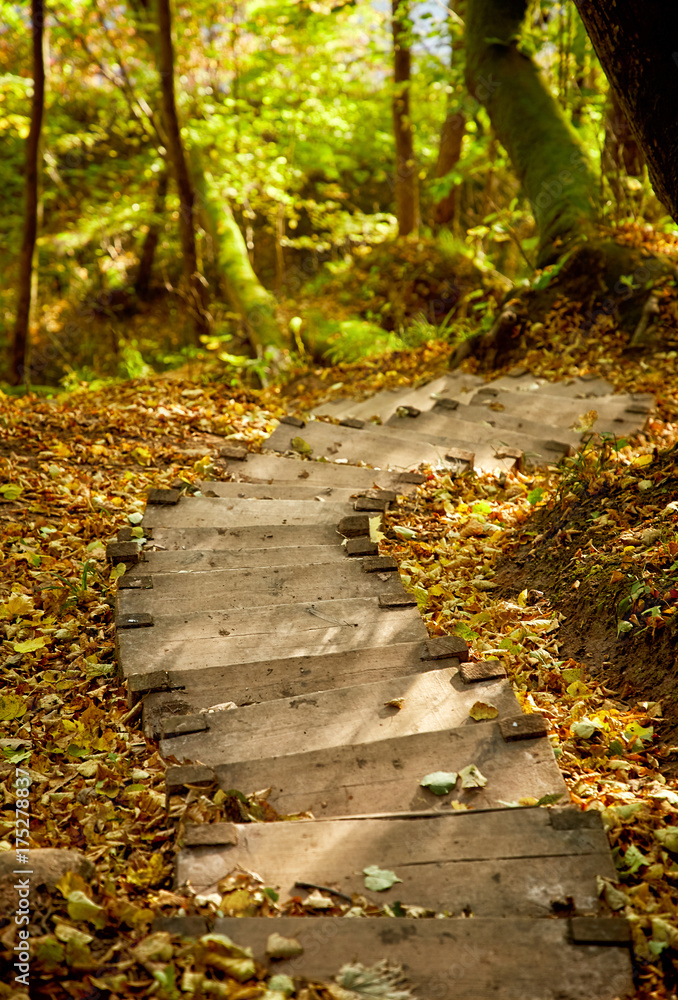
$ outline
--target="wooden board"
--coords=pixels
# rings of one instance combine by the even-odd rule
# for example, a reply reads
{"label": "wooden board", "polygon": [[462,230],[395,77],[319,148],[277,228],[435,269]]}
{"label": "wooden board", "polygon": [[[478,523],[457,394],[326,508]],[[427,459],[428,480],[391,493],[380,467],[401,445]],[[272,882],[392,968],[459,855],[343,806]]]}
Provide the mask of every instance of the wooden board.
{"label": "wooden board", "polygon": [[[208,890],[238,867],[256,871],[266,885],[277,889],[283,899],[308,895],[294,885],[298,881],[329,887],[351,897],[355,892],[380,905],[398,900],[404,905],[417,905],[458,916],[466,911],[476,917],[553,916],[555,906],[572,899],[576,912],[596,914],[599,909],[596,877],[617,878],[601,822],[595,828],[556,830],[551,826],[548,809],[518,809],[420,818],[365,819],[246,825],[221,824],[224,833],[187,828],[186,845],[190,845],[204,832],[227,843],[185,847],[177,858],[176,885],[188,883],[200,891]],[[401,882],[380,893],[365,887],[363,869],[374,865],[394,872]]]}
{"label": "wooden board", "polygon": [[196,571],[164,574],[154,576],[152,589],[122,589],[117,592],[117,614],[122,615],[144,612],[157,616],[238,608],[295,604],[307,601],[328,601],[404,592],[399,574],[393,571],[386,573],[365,573],[360,559],[346,558],[344,563],[322,563],[264,568],[223,570],[205,573]]}
{"label": "wooden board", "polygon": [[402,481],[399,474],[347,465],[344,463],[308,461],[271,454],[250,454],[245,462],[231,462],[227,464],[228,473],[243,481],[256,481],[297,484],[370,489],[372,488],[393,489],[406,493],[414,492],[416,485]]}
{"label": "wooden board", "polygon": [[[456,434],[470,441],[491,442],[496,448],[504,445],[519,447],[525,451],[536,446],[537,442],[553,441],[547,450],[562,452],[567,446],[578,447],[581,443],[581,435],[566,428],[549,428],[541,422],[527,420],[516,414],[490,410],[486,407],[469,405],[453,411],[435,409],[415,417],[401,417],[396,414],[389,421],[387,426],[415,430],[418,426],[437,435]],[[555,449],[556,442],[562,447]]]}
{"label": "wooden board", "polygon": [[191,528],[154,526],[151,538],[145,547],[145,552],[199,550],[204,552],[255,549],[271,549],[312,545],[341,545],[343,538],[338,532],[335,524],[287,524],[282,525],[236,527],[199,527]]}
{"label": "wooden board", "polygon": [[527,372],[514,375],[510,373],[486,383],[488,387],[515,391],[535,393],[539,395],[558,396],[569,398],[586,399],[607,396],[614,392],[614,387],[610,382],[604,379],[595,377],[577,377],[556,382],[550,382],[545,379]]}
{"label": "wooden board", "polygon": [[471,404],[485,406],[492,414],[492,406],[502,406],[505,412],[519,413],[522,417],[535,421],[542,421],[552,426],[573,427],[585,413],[595,409],[599,416],[591,428],[599,433],[632,434],[642,430],[647,423],[647,413],[630,412],[628,408],[634,405],[628,397],[603,397],[592,400],[567,398],[497,390],[495,395],[488,395],[489,388],[472,396]]}
{"label": "wooden board", "polygon": [[331,416],[341,419],[348,417],[369,420],[375,416],[385,422],[401,406],[413,406],[423,410],[428,409],[433,405],[437,396],[442,395],[457,399],[461,402],[486,383],[481,377],[463,373],[455,373],[445,375],[415,388],[408,387],[400,389],[380,392],[361,401],[344,398],[328,402],[314,409],[313,414]]}
{"label": "wooden board", "polygon": [[117,638],[119,658],[124,676],[230,665],[261,661],[264,657],[282,658],[368,648],[395,643],[422,641],[427,638],[427,630],[415,606],[390,611],[379,607],[377,598],[281,605],[226,612],[210,612],[188,615],[159,616],[153,627],[118,631]]}
{"label": "wooden board", "polygon": [[213,494],[219,497],[245,499],[294,500],[316,500],[316,502],[351,503],[367,491],[358,487],[343,487],[279,482],[267,483],[255,483],[211,481],[200,483],[201,492],[207,496]]}
{"label": "wooden board", "polygon": [[[231,701],[238,705],[248,705],[336,689],[347,685],[375,683],[420,671],[436,669],[446,665],[457,666],[459,661],[453,657],[442,660],[422,659],[426,651],[423,642],[409,642],[343,652],[278,659],[272,658],[250,663],[164,672],[159,675],[156,685],[144,699],[144,724],[151,732],[159,732],[159,719],[169,715],[184,715],[208,708],[217,702]],[[142,690],[149,690],[139,678]]]}
{"label": "wooden board", "polygon": [[[535,465],[557,463],[564,454],[568,454],[571,446],[579,444],[579,436],[566,430],[562,436],[558,434],[558,428],[553,428],[554,438],[544,438],[546,429],[543,425],[539,428],[541,436],[537,437],[523,429],[512,430],[492,426],[485,420],[478,422],[464,419],[466,411],[462,410],[458,417],[459,411],[422,413],[419,417],[392,417],[387,425],[398,431],[418,431],[423,434],[429,433],[438,437],[447,437],[451,440],[465,440],[471,449],[480,445],[490,445],[497,450],[506,447],[520,449]],[[562,440],[569,435],[575,442]],[[534,429],[539,426],[532,422],[530,426]]]}
{"label": "wooden board", "polygon": [[342,918],[283,917],[272,921],[266,918],[223,918],[216,921],[213,929],[243,946],[252,946],[255,958],[266,965],[266,943],[272,931],[300,942],[305,952],[298,958],[270,963],[273,971],[303,979],[331,982],[345,964],[358,962],[369,968],[382,959],[403,968],[415,1000],[570,1000],[618,1000],[635,996],[628,948],[572,944],[567,920],[501,919],[457,919],[445,920],[397,919],[354,920]]}
{"label": "wooden board", "polygon": [[340,544],[342,537],[335,532],[336,544],[318,545],[293,545],[275,548],[254,548],[242,547],[218,550],[189,549],[177,551],[155,551],[147,546],[144,552],[144,558],[139,564],[128,571],[127,576],[131,579],[141,576],[183,573],[213,574],[226,570],[250,568],[269,568],[283,566],[307,566],[317,563],[343,565],[347,558],[345,548]]}
{"label": "wooden board", "polygon": [[[475,453],[475,468],[509,470],[516,463],[512,460],[501,460],[496,458],[493,448],[455,439],[429,438],[407,432],[400,432],[391,427],[357,430],[316,421],[304,428],[304,439],[317,454],[345,458],[350,461],[364,461],[380,466],[404,469],[417,467],[423,463],[443,466],[452,464],[444,458],[450,448],[457,448]],[[290,450],[294,429],[281,423],[266,442],[266,446],[282,451]]]}
{"label": "wooden board", "polygon": [[339,524],[342,517],[354,512],[352,504],[324,502],[309,500],[249,500],[196,497],[184,497],[174,506],[147,506],[142,523],[144,527],[179,527],[240,528],[251,526]]}
{"label": "wooden board", "polygon": [[[540,797],[554,793],[568,794],[547,738],[504,743],[496,723],[479,723],[472,728],[463,727],[442,732],[422,733],[363,744],[299,753],[276,759],[253,760],[242,763],[212,765],[222,789],[236,788],[245,793],[272,786],[269,802],[282,814],[310,811],[316,816],[360,815],[372,812],[406,812],[427,809],[446,810],[452,800],[477,808],[496,808],[501,801],[516,801],[525,796]],[[474,763],[488,781],[484,788],[461,789],[460,781],[449,795],[438,796],[419,786],[423,776],[436,771],[457,771]]]}
{"label": "wooden board", "polygon": [[[207,765],[270,757],[337,746],[367,743],[386,738],[393,739],[415,733],[478,725],[469,716],[469,711],[476,701],[490,703],[498,709],[500,718],[520,714],[520,707],[508,681],[495,680],[473,685],[464,684],[458,675],[458,667],[446,667],[373,683],[348,686],[242,708],[203,715],[209,731],[165,739],[161,744],[161,752],[181,760],[200,760]],[[401,709],[387,704],[395,699],[403,699]]]}

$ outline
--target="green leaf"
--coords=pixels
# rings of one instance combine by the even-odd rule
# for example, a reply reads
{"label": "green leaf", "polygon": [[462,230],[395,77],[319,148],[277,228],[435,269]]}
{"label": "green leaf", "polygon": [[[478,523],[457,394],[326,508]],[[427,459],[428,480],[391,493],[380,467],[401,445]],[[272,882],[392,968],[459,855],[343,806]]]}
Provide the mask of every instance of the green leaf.
{"label": "green leaf", "polygon": [[2,494],[5,500],[12,501],[17,499],[24,490],[21,486],[14,484],[3,484],[0,488],[0,494]]}
{"label": "green leaf", "polygon": [[107,922],[104,908],[98,905],[83,892],[79,890],[74,890],[67,896],[67,911],[70,919],[76,922],[85,921],[90,923],[99,930],[105,927]]}
{"label": "green leaf", "polygon": [[564,793],[550,793],[539,798],[536,804],[538,806],[545,806],[552,805],[559,801],[563,796]]}
{"label": "green leaf", "polygon": [[678,826],[668,826],[665,828],[654,831],[654,836],[664,848],[672,853],[678,854]]}
{"label": "green leaf", "polygon": [[420,782],[420,786],[428,789],[435,794],[441,796],[449,793],[454,788],[459,775],[455,772],[445,772],[440,771],[433,772],[425,776]]}
{"label": "green leaf", "polygon": [[635,873],[642,867],[648,865],[648,860],[638,848],[634,845],[630,845],[623,856],[625,873],[630,875]]}
{"label": "green leaf", "polygon": [[128,519],[131,524],[136,525],[140,524],[143,519],[143,515],[139,512],[135,512],[128,515]]}
{"label": "green leaf", "polygon": [[363,870],[365,886],[369,891],[380,892],[390,889],[393,885],[402,881],[393,871],[380,869],[378,866],[369,866]]}
{"label": "green leaf", "polygon": [[291,447],[300,454],[309,456],[312,454],[313,450],[312,446],[302,438],[298,436],[292,438],[291,443]]}
{"label": "green leaf", "polygon": [[393,528],[394,533],[403,540],[415,540],[417,537],[417,532],[407,526],[395,525]]}
{"label": "green leaf", "polygon": [[540,487],[536,487],[527,494],[527,498],[530,505],[534,506],[539,503],[542,498],[544,494],[544,488]]}

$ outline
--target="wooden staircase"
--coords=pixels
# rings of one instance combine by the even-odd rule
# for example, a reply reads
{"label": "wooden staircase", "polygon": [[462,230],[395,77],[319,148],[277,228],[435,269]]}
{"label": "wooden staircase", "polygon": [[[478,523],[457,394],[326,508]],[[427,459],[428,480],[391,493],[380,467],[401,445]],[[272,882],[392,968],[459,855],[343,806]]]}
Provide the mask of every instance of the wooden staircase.
{"label": "wooden staircase", "polygon": [[[329,982],[346,962],[372,966],[381,959],[399,966],[417,1000],[603,1000],[632,996],[628,925],[607,915],[598,900],[596,879],[616,877],[599,814],[570,807],[542,716],[522,714],[499,661],[478,661],[457,636],[429,639],[413,598],[403,589],[394,560],[379,556],[370,525],[423,480],[413,469],[423,462],[488,470],[554,461],[577,448],[595,416],[594,430],[619,437],[640,431],[653,407],[651,397],[615,395],[602,379],[551,385],[524,373],[486,384],[473,376],[450,375],[422,387],[321,406],[315,420],[282,422],[265,445],[274,455],[228,451],[227,481],[203,483],[199,496],[152,490],[143,523],[145,544],[124,537],[110,546],[109,557],[130,567],[118,584],[118,658],[132,698],[143,698],[144,726],[160,740],[162,753],[184,763],[167,768],[167,795],[213,783],[248,794],[269,787],[268,801],[280,815],[312,813],[314,819],[258,824],[215,823],[188,827],[175,881],[207,894],[235,869],[255,872],[285,900],[306,894],[300,883],[349,900],[357,893],[371,903],[423,908],[441,919],[304,917],[215,919],[210,929],[252,949],[256,959],[296,978]],[[394,872],[400,881],[384,893],[365,888],[364,869],[374,866]],[[284,959],[266,958],[272,932],[298,941],[300,954]],[[448,793],[440,796],[420,784],[425,775],[439,771],[461,774]],[[158,926],[194,936],[209,930],[203,918],[174,918]],[[499,709],[495,721],[473,722],[468,711],[478,699]],[[551,807],[511,808],[524,797],[560,803]],[[304,451],[327,461],[299,460]]]}

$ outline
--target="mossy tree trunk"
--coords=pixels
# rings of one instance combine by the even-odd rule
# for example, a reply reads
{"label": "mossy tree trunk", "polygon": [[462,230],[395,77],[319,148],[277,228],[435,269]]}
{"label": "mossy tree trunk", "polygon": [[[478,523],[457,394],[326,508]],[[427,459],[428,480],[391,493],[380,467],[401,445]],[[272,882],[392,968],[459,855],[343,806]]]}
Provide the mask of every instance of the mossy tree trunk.
{"label": "mossy tree trunk", "polygon": [[250,262],[245,241],[228,203],[214,190],[210,176],[204,173],[197,149],[191,149],[191,167],[203,215],[203,221],[213,243],[218,271],[233,309],[241,315],[249,340],[256,353],[261,354],[266,347],[281,349],[289,346],[289,340],[277,322],[275,298],[260,282]]}
{"label": "mossy tree trunk", "polygon": [[577,238],[593,227],[599,215],[596,200],[598,181],[585,149],[541,78],[535,64],[519,47],[520,30],[528,7],[527,0],[468,0],[466,26],[466,73],[470,92],[486,107],[496,134],[506,149],[532,208],[539,230],[538,263],[542,266],[557,259]]}
{"label": "mossy tree trunk", "polygon": [[406,236],[417,232],[420,222],[418,173],[414,153],[410,103],[411,63],[409,12],[408,0],[392,0],[392,27],[394,50],[394,83],[393,114],[396,160],[395,193],[399,235]]}
{"label": "mossy tree trunk", "polygon": [[38,218],[41,134],[44,109],[45,84],[44,37],[45,6],[43,0],[32,0],[31,10],[32,16],[33,91],[30,126],[26,146],[24,231],[19,263],[18,298],[13,341],[10,378],[14,385],[26,380],[28,372],[29,332],[33,263],[37,236]]}
{"label": "mossy tree trunk", "polygon": [[623,111],[647,163],[654,190],[673,218],[678,221],[678,121],[675,111],[675,97],[678,80],[678,6],[661,0],[627,0],[622,3],[611,0],[575,0],[577,8],[619,105]]}

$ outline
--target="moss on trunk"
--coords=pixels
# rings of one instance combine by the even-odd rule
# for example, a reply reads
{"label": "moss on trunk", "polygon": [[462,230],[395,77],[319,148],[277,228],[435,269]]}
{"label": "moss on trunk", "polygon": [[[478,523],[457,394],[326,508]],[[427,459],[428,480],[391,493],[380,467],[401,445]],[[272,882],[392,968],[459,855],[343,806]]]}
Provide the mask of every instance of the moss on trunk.
{"label": "moss on trunk", "polygon": [[213,243],[217,265],[229,300],[234,310],[241,315],[252,347],[259,354],[267,347],[284,348],[289,346],[289,340],[277,322],[275,298],[260,282],[251,265],[243,236],[233,216],[230,206],[213,188],[210,176],[204,173],[197,150],[191,149],[191,162],[193,179],[201,206],[205,226]]}
{"label": "moss on trunk", "polygon": [[528,4],[524,0],[469,0],[467,18],[467,77],[469,89],[486,108],[497,136],[506,149],[532,208],[539,230],[539,266],[554,261],[574,241],[592,228],[598,217],[597,200],[598,180],[582,144],[547,88],[532,60],[519,47],[519,35]]}

